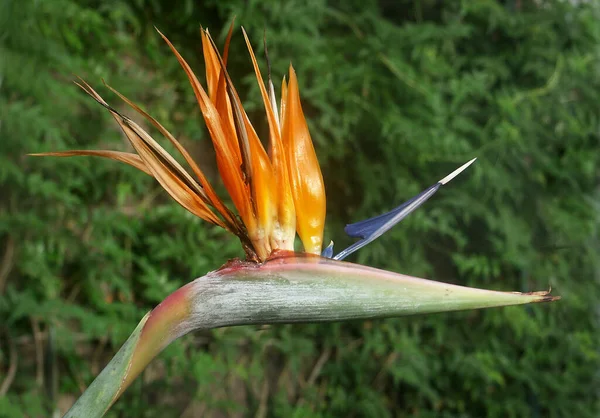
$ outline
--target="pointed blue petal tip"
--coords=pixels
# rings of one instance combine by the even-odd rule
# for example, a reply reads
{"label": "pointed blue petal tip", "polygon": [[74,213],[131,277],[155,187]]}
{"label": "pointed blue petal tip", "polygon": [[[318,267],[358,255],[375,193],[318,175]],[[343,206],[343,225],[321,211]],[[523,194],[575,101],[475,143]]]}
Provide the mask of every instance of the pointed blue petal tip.
{"label": "pointed blue petal tip", "polygon": [[333,241],[330,241],[330,244],[322,251],[321,256],[327,258],[332,258],[333,256],[333,248],[334,244]]}
{"label": "pointed blue petal tip", "polygon": [[[369,219],[346,225],[345,230],[346,234],[354,238],[360,238],[360,241],[358,241],[335,256],[334,259],[340,260],[371,242],[386,232],[427,201],[430,197],[434,195],[441,186],[446,184],[463,171],[477,159],[474,158],[419,194],[399,206],[388,212]],[[329,251],[329,247],[323,251]]]}

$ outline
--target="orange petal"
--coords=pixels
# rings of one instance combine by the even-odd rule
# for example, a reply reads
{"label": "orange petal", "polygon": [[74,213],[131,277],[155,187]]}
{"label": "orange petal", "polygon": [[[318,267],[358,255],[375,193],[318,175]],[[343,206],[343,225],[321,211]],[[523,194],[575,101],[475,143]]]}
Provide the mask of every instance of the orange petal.
{"label": "orange petal", "polygon": [[108,110],[119,125],[148,169],[166,191],[179,203],[189,211],[207,221],[227,229],[226,225],[214,214],[208,205],[204,191],[201,187],[180,165],[174,158],[170,155],[148,134],[137,124],[119,113],[107,104],[101,96],[88,84],[81,80],[83,84],[76,83],[85,91]]}
{"label": "orange petal", "polygon": [[232,199],[234,204],[247,227],[249,228],[253,217],[250,202],[250,196],[246,185],[243,180],[242,173],[240,168],[241,162],[232,148],[223,128],[224,124],[217,110],[190,67],[172,44],[161,32],[157,30],[171,49],[175,55],[187,75],[200,107],[216,151],[217,163],[221,177]]}
{"label": "orange petal", "polygon": [[142,109],[126,97],[105,83],[108,88],[116,94],[124,101],[153,124],[176,148],[182,155],[194,172],[198,179],[206,195],[212,206],[216,208],[230,226],[232,231],[239,230],[238,221],[228,208],[222,202],[201,170],[187,151],[167,129],[155,119]]}
{"label": "orange petal", "polygon": [[220,65],[217,56],[213,53],[211,45],[204,30],[201,31],[202,46],[205,64],[205,70],[209,96],[212,102],[216,104],[216,94],[220,72]]}
{"label": "orange petal", "polygon": [[294,69],[290,65],[289,76],[289,84],[287,90],[287,98],[284,105],[285,111],[282,139],[287,152],[290,177],[296,212],[297,223],[296,227],[304,246],[306,252],[317,254],[321,253],[326,208],[324,184],[321,172],[301,105],[296,75]]}
{"label": "orange petal", "polygon": [[276,188],[276,192],[273,201],[276,202],[277,216],[271,239],[273,249],[280,249],[293,250],[296,224],[294,204],[289,181],[287,163],[280,132],[279,123],[271,105],[271,100],[264,84],[256,58],[246,32],[242,29],[254,68],[262,97],[268,121],[270,137],[270,156]]}
{"label": "orange petal", "polygon": [[[210,38],[208,31],[203,30],[201,33],[204,57],[207,74],[207,81],[210,99],[221,118],[222,126],[230,151],[238,160],[238,164],[241,164],[241,156],[237,139],[231,104],[226,91],[226,86],[225,77],[221,68],[219,55]],[[233,26],[231,25],[227,38],[223,54],[228,55],[229,45],[232,33]],[[223,61],[226,63],[226,57]]]}
{"label": "orange petal", "polygon": [[120,123],[121,127],[140,156],[149,168],[155,178],[168,193],[181,205],[186,209],[197,216],[207,221],[227,229],[223,223],[210,209],[207,204],[189,185],[185,180],[180,177],[166,164],[157,157],[154,151],[147,143],[147,134],[138,126],[136,126],[132,123]]}
{"label": "orange petal", "polygon": [[266,31],[263,35],[264,50],[265,58],[267,63],[268,89],[269,103],[275,117],[277,128],[281,134],[281,128],[279,114],[277,105],[277,101],[271,75],[271,66],[270,61],[268,56],[268,52],[266,38]]}
{"label": "orange petal", "polygon": [[48,156],[61,157],[84,156],[95,156],[102,157],[122,162],[138,169],[151,176],[152,174],[143,161],[137,154],[115,151],[93,150],[73,150],[69,151],[28,154],[32,156]]}
{"label": "orange petal", "polygon": [[102,97],[88,84],[85,81],[81,80],[85,86],[75,83],[93,97],[108,110],[119,125],[125,124],[134,130],[158,158],[162,159],[168,167],[191,187],[195,192],[201,196],[208,202],[208,199],[205,192],[202,188],[176,160],[157,142],[138,125],[130,119],[122,115],[106,103]]}
{"label": "orange petal", "polygon": [[283,128],[284,123],[284,119],[286,111],[287,93],[288,87],[287,89],[287,84],[285,76],[284,76],[282,81],[281,94],[280,115],[280,124]]}
{"label": "orange petal", "polygon": [[229,50],[229,48],[234,28],[235,16],[232,20],[225,43],[223,51],[222,59],[225,66],[227,65]]}
{"label": "orange petal", "polygon": [[[209,39],[209,34],[208,30],[201,29],[201,35],[203,52],[206,70],[206,74],[209,96],[212,102],[216,104],[217,91],[218,85],[221,78],[221,69],[217,52],[213,49],[212,44]],[[227,63],[230,43],[233,32],[235,17],[232,21],[227,35],[223,52],[223,61],[226,66]]]}
{"label": "orange petal", "polygon": [[274,189],[273,171],[267,154],[246,113],[243,108],[240,98],[229,76],[222,60],[220,60],[221,66],[227,85],[227,91],[232,107],[238,142],[240,147],[244,174],[251,187],[251,198],[258,222],[256,230],[247,229],[261,258],[268,256],[270,252],[270,238],[277,212],[275,203],[277,195]]}

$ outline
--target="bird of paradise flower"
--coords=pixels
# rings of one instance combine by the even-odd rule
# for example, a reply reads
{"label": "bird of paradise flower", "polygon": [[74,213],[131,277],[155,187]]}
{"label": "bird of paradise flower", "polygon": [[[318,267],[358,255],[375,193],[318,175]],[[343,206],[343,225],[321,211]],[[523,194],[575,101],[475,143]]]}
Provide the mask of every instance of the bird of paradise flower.
{"label": "bird of paradise flower", "polygon": [[[100,156],[128,164],[154,177],[176,202],[195,215],[230,232],[239,238],[247,260],[231,260],[220,269],[195,280],[169,296],[143,319],[122,348],[65,416],[102,416],[146,365],[169,343],[192,330],[246,324],[316,322],[396,316],[551,301],[558,299],[545,291],[528,293],[488,291],[430,281],[339,261],[380,236],[425,202],[441,187],[475,161],[471,160],[418,195],[387,213],[346,226],[345,232],[359,241],[334,256],[332,243],[323,250],[323,235],[326,209],[324,183],[301,104],[297,77],[292,66],[281,84],[281,98],[278,103],[269,70],[266,85],[246,32],[242,29],[261,93],[269,129],[269,148],[265,150],[245,111],[227,70],[227,62],[233,29],[232,23],[221,55],[207,30],[201,30],[207,88],[203,87],[189,65],[165,36],[159,32],[187,74],[215,149],[218,170],[238,215],[221,200],[203,172],[187,151],[165,127],[125,96],[108,87],[146,119],[171,142],[192,170],[194,177],[138,124],[112,107],[84,80],[76,83],[90,96],[109,111],[133,146],[135,153],[112,151],[82,150],[33,154],[48,156]],[[293,251],[296,234],[300,237],[304,252]]]}

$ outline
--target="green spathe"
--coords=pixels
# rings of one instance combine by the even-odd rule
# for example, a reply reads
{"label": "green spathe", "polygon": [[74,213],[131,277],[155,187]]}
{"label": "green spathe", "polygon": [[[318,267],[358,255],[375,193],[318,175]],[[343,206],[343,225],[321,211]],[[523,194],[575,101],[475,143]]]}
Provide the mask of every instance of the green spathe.
{"label": "green spathe", "polygon": [[388,317],[513,305],[554,300],[546,291],[529,293],[489,291],[432,281],[310,255],[291,255],[282,252],[260,266],[247,263],[234,262],[190,284],[190,292],[196,296],[192,297],[191,317],[195,317],[195,326],[220,326],[265,323],[318,322]]}
{"label": "green spathe", "polygon": [[528,293],[489,291],[432,281],[311,255],[280,252],[263,264],[234,261],[228,263],[220,269],[197,279],[173,293],[144,318],[121,349],[66,415],[68,417],[100,417],[153,358],[172,341],[193,330],[237,325],[334,321],[390,317],[429,313],[474,309],[551,301],[558,299],[545,291]]}

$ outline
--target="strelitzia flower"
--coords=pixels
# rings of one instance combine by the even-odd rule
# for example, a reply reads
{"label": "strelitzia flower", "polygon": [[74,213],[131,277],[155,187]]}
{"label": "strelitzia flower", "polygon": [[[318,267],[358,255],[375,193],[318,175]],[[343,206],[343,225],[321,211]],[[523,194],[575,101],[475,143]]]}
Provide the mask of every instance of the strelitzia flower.
{"label": "strelitzia flower", "polygon": [[[430,198],[439,189],[475,161],[471,160],[421,193],[387,213],[346,226],[345,233],[360,240],[334,256],[332,243],[323,250],[323,236],[326,208],[324,183],[301,104],[297,77],[292,66],[281,84],[278,102],[269,70],[265,84],[248,36],[243,32],[261,94],[269,130],[269,147],[265,151],[226,69],[233,24],[221,55],[207,30],[201,31],[206,74],[206,89],[200,82],[188,64],[166,37],[159,32],[185,71],[197,100],[215,150],[219,174],[234,207],[229,207],[217,194],[205,175],[186,150],[165,127],[129,99],[111,88],[113,92],[144,117],[176,148],[192,171],[187,170],[138,124],[116,110],[82,79],[76,84],[109,111],[131,143],[135,153],[83,150],[34,154],[58,156],[100,156],[128,164],[155,178],[170,196],[189,212],[237,236],[245,252],[246,260],[231,260],[220,269],[195,280],[172,294],[144,318],[119,352],[66,415],[71,416],[101,416],[151,360],[170,342],[192,330],[244,324],[315,322],[384,317],[511,305],[556,300],[549,292],[513,293],[475,289],[415,278],[340,261],[382,235]],[[294,251],[296,233],[300,238],[304,251]]]}
{"label": "strelitzia flower", "polygon": [[243,107],[240,98],[226,70],[230,31],[223,55],[219,53],[207,30],[201,32],[206,70],[207,90],[203,87],[187,63],[167,38],[163,36],[187,74],[214,145],[219,172],[239,217],[223,203],[202,171],[175,137],[158,122],[129,99],[114,90],[116,94],[157,128],[177,149],[191,169],[195,178],[139,125],[113,108],[88,84],[81,80],[80,87],[109,111],[120,126],[137,154],[108,151],[92,151],[82,150],[41,154],[37,155],[71,156],[80,155],[100,156],[127,163],[154,177],[179,204],[195,215],[234,234],[240,239],[248,261],[263,262],[276,250],[293,251],[296,231],[301,239],[306,253],[319,254],[321,250],[325,216],[325,193],[323,180],[301,105],[297,78],[292,65],[289,70],[289,81],[283,80],[280,101],[276,101],[274,88],[271,79],[265,87],[250,41],[244,33],[259,85],[269,126],[269,151],[265,150]]}

